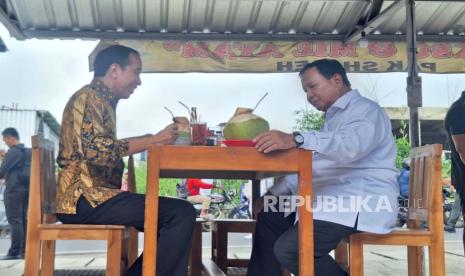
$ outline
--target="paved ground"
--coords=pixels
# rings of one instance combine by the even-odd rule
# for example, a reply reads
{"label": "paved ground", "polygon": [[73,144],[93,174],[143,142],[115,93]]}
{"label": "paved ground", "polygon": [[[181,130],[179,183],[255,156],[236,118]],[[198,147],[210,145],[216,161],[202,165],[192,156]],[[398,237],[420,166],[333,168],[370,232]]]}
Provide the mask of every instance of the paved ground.
{"label": "paved ground", "polygon": [[[98,244],[75,242],[76,243],[58,244],[56,262],[56,276],[86,275],[90,276],[103,275],[106,262],[105,255],[103,250],[104,244]],[[396,276],[407,275],[407,271],[406,248],[398,246],[367,246],[364,248],[365,256],[365,275],[370,276]],[[465,261],[463,248],[461,239],[463,229],[454,234],[446,233],[446,240],[445,244],[446,252],[446,275],[451,276],[455,275],[460,276],[465,275],[464,268]],[[250,252],[250,240],[245,239],[243,234],[237,234],[232,237],[230,256],[240,258],[249,256]],[[24,261],[20,260],[13,260],[11,261],[0,261],[0,275],[15,276],[23,275]],[[204,233],[203,242],[203,255],[205,258],[209,257],[211,248],[209,246],[210,237],[209,233]],[[0,249],[3,253],[8,247],[8,240],[0,240]]]}

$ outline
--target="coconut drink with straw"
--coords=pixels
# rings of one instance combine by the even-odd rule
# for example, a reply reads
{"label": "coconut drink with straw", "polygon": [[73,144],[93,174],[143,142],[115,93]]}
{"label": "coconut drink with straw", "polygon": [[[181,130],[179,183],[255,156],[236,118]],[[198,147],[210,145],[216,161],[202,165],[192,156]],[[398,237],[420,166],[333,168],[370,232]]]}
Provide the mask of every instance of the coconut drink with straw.
{"label": "coconut drink with straw", "polygon": [[257,136],[262,133],[270,130],[268,122],[262,118],[252,113],[258,106],[262,100],[266,97],[268,93],[266,93],[259,101],[253,109],[249,108],[244,108],[240,107],[236,109],[235,113],[231,119],[227,123],[223,130],[223,134],[226,140],[251,140]]}
{"label": "coconut drink with straw", "polygon": [[187,117],[174,117],[174,120],[178,127],[179,135],[175,142],[176,145],[189,145],[190,143],[190,128],[189,121]]}
{"label": "coconut drink with straw", "polygon": [[190,143],[190,130],[189,121],[187,117],[181,117],[179,116],[175,117],[173,112],[165,106],[164,108],[171,114],[173,122],[178,126],[179,135],[174,144],[179,145],[189,145]]}

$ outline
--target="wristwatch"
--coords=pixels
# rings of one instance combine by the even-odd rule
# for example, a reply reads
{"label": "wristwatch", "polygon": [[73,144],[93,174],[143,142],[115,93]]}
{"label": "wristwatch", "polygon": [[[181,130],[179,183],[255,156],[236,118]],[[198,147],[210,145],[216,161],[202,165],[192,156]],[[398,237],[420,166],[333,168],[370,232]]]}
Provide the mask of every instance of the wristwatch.
{"label": "wristwatch", "polygon": [[296,131],[292,133],[293,135],[293,140],[296,144],[296,146],[297,148],[301,146],[304,142],[304,138],[302,134],[300,132]]}

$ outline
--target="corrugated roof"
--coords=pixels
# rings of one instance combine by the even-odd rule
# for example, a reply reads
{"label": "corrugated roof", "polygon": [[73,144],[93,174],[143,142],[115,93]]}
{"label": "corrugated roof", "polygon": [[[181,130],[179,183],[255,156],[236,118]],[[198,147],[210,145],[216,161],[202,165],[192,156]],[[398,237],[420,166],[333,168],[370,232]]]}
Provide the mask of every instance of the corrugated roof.
{"label": "corrugated roof", "polygon": [[[415,16],[415,22],[418,34],[420,35],[435,36],[458,36],[465,40],[465,1],[416,1]],[[400,8],[393,16],[389,17],[378,27],[377,31],[382,34],[386,34],[405,33],[405,10]],[[384,1],[383,10],[393,3],[395,1]]]}
{"label": "corrugated roof", "polygon": [[[355,32],[362,29],[377,39],[402,39],[405,32],[405,17],[404,1],[358,0],[173,0],[36,0],[13,0],[5,1],[0,0],[0,19],[15,37],[32,37],[111,38],[115,39],[130,38],[173,39],[179,38],[198,39],[295,39],[315,38],[343,40]],[[465,1],[417,1],[416,11],[419,39],[436,40],[464,40]]]}
{"label": "corrugated roof", "polygon": [[[12,121],[23,124],[31,124],[22,122],[25,121],[30,121],[30,118],[34,118],[37,116],[42,117],[44,121],[57,136],[59,136],[61,127],[60,123],[56,119],[49,111],[45,110],[21,109],[11,108],[3,106],[0,109],[0,117],[3,123],[7,122]],[[33,135],[36,133],[32,134]]]}

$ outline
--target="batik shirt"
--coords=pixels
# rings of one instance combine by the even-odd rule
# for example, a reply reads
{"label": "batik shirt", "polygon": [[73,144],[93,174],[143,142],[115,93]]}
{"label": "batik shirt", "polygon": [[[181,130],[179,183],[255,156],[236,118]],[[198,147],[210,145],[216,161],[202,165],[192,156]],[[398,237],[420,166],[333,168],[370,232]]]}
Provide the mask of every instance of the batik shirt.
{"label": "batik shirt", "polygon": [[77,202],[82,195],[95,207],[120,193],[121,182],[124,165],[122,159],[127,153],[129,145],[127,139],[117,140],[116,135],[116,123],[115,110],[118,100],[101,80],[93,80],[91,84],[84,86],[71,97],[66,106],[63,114],[60,143],[57,163],[61,169],[59,174],[56,204],[57,213],[75,214]]}

